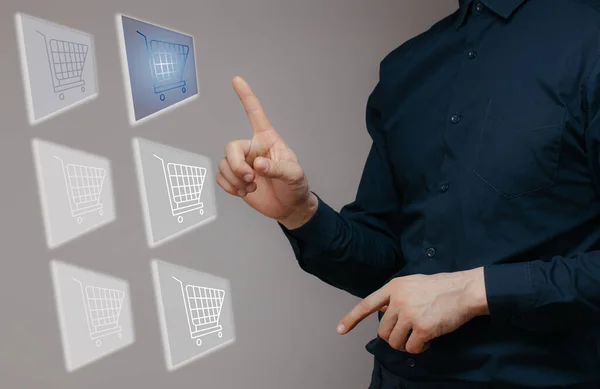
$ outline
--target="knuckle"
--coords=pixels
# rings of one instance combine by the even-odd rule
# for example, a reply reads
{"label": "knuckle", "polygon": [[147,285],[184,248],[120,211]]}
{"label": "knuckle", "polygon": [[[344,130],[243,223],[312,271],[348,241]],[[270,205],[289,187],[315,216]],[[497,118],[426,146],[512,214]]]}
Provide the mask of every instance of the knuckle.
{"label": "knuckle", "polygon": [[234,147],[234,142],[236,141],[231,141],[227,143],[224,148],[224,153],[227,155],[231,153]]}
{"label": "knuckle", "polygon": [[217,182],[222,189],[226,192],[230,194],[233,194],[232,188],[230,184],[223,178],[222,177],[218,177],[217,180]]}
{"label": "knuckle", "polygon": [[394,341],[390,343],[389,343],[392,348],[398,351],[404,351],[404,348],[400,341]]}
{"label": "knuckle", "polygon": [[387,330],[380,328],[379,327],[377,333],[379,337],[387,341],[389,340],[390,333]]}
{"label": "knuckle", "polygon": [[226,192],[230,194],[230,195],[237,196],[237,191],[233,186],[229,185],[227,185]]}
{"label": "knuckle", "polygon": [[293,185],[298,185],[304,182],[304,175],[303,173],[299,168],[298,171],[294,170],[289,176],[289,183]]}
{"label": "knuckle", "polygon": [[236,155],[240,153],[241,153],[241,144],[242,140],[234,140],[229,142],[228,142],[225,147],[224,151],[227,157],[235,156]]}
{"label": "knuckle", "polygon": [[396,278],[389,282],[394,289],[395,290],[399,290],[403,289],[405,281],[405,280],[400,277]]}
{"label": "knuckle", "polygon": [[242,163],[235,163],[231,165],[231,168],[233,172],[236,176],[241,176],[245,173]]}
{"label": "knuckle", "polygon": [[255,114],[259,112],[260,110],[257,105],[257,98],[253,96],[248,96],[248,100],[249,100],[252,99],[254,104],[248,104],[251,101],[247,101],[247,104],[245,105],[244,106],[245,112],[249,115]]}
{"label": "knuckle", "polygon": [[221,172],[225,170],[228,166],[228,162],[226,158],[224,158],[220,160],[218,164],[218,167]]}
{"label": "knuckle", "polygon": [[401,304],[399,304],[399,308],[398,309],[402,310],[403,315],[405,319],[405,320],[410,321],[414,325],[421,322],[417,316],[416,312],[412,309]]}
{"label": "knuckle", "polygon": [[366,301],[368,300],[361,300],[358,305],[357,307],[360,312],[365,311],[367,311],[371,309],[370,304]]}
{"label": "knuckle", "polygon": [[229,185],[228,184],[228,183],[224,177],[221,173],[219,173],[216,178],[217,183],[226,190]]}
{"label": "knuckle", "polygon": [[434,329],[434,325],[430,322],[417,321],[413,326],[413,332],[414,332],[420,335],[428,335],[432,333]]}
{"label": "knuckle", "polygon": [[413,354],[417,354],[419,350],[418,351],[417,347],[411,344],[407,344],[405,348],[405,351],[408,353]]}

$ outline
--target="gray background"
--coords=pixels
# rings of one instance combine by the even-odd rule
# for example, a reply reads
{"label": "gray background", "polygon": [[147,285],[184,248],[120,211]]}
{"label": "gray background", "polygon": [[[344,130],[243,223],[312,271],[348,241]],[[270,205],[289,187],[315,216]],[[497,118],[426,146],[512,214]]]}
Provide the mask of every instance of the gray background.
{"label": "gray background", "polygon": [[[119,16],[118,22],[123,28],[123,37],[126,49],[126,60],[128,65],[133,105],[135,109],[135,119],[140,120],[178,102],[196,95],[198,92],[196,75],[194,50],[192,37],[151,24],[156,23],[160,24],[160,21],[139,21],[128,16]],[[165,95],[165,101],[160,100],[160,93],[156,95],[153,88],[154,82],[153,74],[154,66],[150,69],[148,53],[144,39],[137,31],[139,31],[146,36],[149,48],[151,48],[151,40],[157,40],[187,45],[189,49],[188,55],[182,75],[182,81],[186,82],[186,93],[182,93],[182,87],[175,88],[161,93]],[[178,30],[178,26],[168,26],[173,30]]]}
{"label": "gray background", "polygon": [[[207,156],[216,163],[223,155],[223,147],[229,140],[250,136],[252,130],[231,86],[231,77],[242,74],[254,88],[276,128],[299,155],[313,189],[336,209],[353,200],[370,143],[364,124],[365,102],[377,79],[379,61],[385,54],[457,8],[456,0],[167,0],[80,1],[76,0],[0,0],[0,30],[6,55],[0,56],[0,110],[2,129],[0,172],[2,178],[0,244],[3,268],[0,274],[2,317],[0,324],[0,387],[9,389],[136,388],[214,388],[365,389],[368,383],[373,360],[363,347],[376,333],[376,317],[372,317],[343,338],[334,332],[338,321],[359,300],[324,284],[299,270],[288,242],[274,222],[258,215],[240,200],[219,191],[216,198],[220,214],[215,222],[152,250],[147,247],[130,140],[135,135]],[[28,123],[16,47],[14,15],[18,11],[93,33],[97,56],[99,97],[33,128]],[[169,373],[165,368],[149,264],[152,257],[223,277],[231,282],[236,329],[236,343],[181,369]],[[52,257],[129,280],[136,340],[133,345],[71,374],[65,371],[49,268]],[[115,23],[117,12],[175,27],[195,36],[200,98],[134,128],[129,126]],[[118,220],[52,251],[46,247],[30,143],[35,136],[110,158]]]}

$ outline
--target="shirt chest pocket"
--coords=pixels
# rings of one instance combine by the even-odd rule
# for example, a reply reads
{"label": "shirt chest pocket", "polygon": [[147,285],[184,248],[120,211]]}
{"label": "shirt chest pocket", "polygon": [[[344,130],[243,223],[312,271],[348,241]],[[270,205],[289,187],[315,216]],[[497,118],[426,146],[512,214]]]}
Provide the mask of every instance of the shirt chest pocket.
{"label": "shirt chest pocket", "polygon": [[526,195],[553,186],[556,182],[556,177],[558,173],[563,131],[565,126],[566,108],[553,106],[546,108],[536,107],[537,112],[519,112],[517,108],[513,114],[507,114],[505,110],[497,109],[491,101],[484,117],[478,138],[476,154],[474,164],[474,173],[486,184],[505,198],[511,198]]}

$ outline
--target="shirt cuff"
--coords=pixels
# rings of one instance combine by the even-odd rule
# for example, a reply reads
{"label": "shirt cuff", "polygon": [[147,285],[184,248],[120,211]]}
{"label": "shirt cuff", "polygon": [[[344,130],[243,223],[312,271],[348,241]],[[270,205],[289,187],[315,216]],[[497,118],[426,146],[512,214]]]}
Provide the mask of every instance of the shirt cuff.
{"label": "shirt cuff", "polygon": [[533,307],[534,303],[534,294],[535,292],[531,276],[531,266],[530,262],[498,264],[484,266],[484,279],[489,313],[492,321],[499,324],[506,324],[513,320],[515,317]]}
{"label": "shirt cuff", "polygon": [[280,223],[278,223],[287,237],[295,243],[301,243],[305,246],[310,247],[311,251],[322,251],[330,249],[336,236],[339,214],[323,201],[317,194],[313,192],[318,200],[318,205],[315,214],[303,225],[295,229],[290,230]]}

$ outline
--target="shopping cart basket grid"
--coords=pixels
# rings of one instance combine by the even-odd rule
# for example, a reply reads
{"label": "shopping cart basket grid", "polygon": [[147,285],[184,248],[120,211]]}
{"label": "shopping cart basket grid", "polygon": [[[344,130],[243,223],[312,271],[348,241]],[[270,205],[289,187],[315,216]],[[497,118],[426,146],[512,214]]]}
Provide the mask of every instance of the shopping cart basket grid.
{"label": "shopping cart basket grid", "polygon": [[39,31],[36,31],[44,38],[49,67],[53,83],[53,88],[55,93],[59,93],[59,99],[64,100],[64,91],[78,87],[81,87],[81,91],[85,93],[85,81],[83,78],[83,72],[88,54],[89,45],[80,43],[55,39],[48,39],[46,35]]}
{"label": "shopping cart basket grid", "polygon": [[103,288],[90,285],[84,287],[82,282],[75,278],[71,278],[79,284],[80,288],[90,336],[91,340],[95,340],[95,343],[98,347],[102,344],[100,338],[116,333],[119,340],[122,336],[122,329],[119,325],[119,320],[123,304],[124,296],[124,292],[116,289]]}
{"label": "shopping cart basket grid", "polygon": [[197,210],[201,215],[204,213],[203,204],[200,200],[203,186],[206,174],[206,169],[201,167],[196,166],[172,163],[167,163],[160,157],[155,154],[153,155],[161,161],[164,176],[171,207],[172,215],[177,217],[179,223],[183,222],[183,214]]}
{"label": "shopping cart basket grid", "polygon": [[192,339],[195,339],[198,346],[202,344],[201,337],[214,333],[218,333],[218,338],[222,337],[222,327],[219,323],[220,316],[225,294],[224,290],[202,287],[194,285],[186,285],[184,289],[183,282],[176,277],[172,276],[180,285],[190,333]]}
{"label": "shopping cart basket grid", "polygon": [[135,31],[144,38],[147,53],[154,86],[154,93],[159,95],[161,101],[165,101],[166,95],[163,93],[181,87],[182,93],[186,93],[186,81],[182,79],[190,49],[188,45],[158,40],[148,40],[147,36],[139,31]]}
{"label": "shopping cart basket grid", "polygon": [[65,164],[61,158],[55,156],[53,157],[60,161],[67,192],[72,217],[76,217],[79,224],[83,222],[83,215],[97,210],[101,217],[103,214],[103,205],[100,201],[103,186],[106,175],[106,169],[96,167],[77,164]]}

